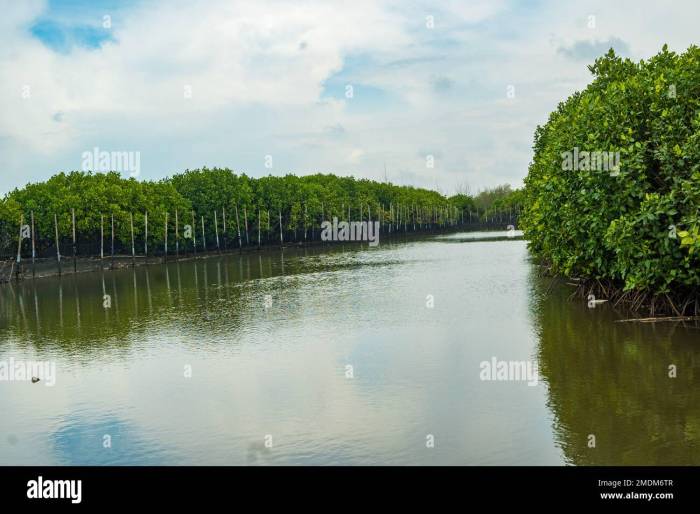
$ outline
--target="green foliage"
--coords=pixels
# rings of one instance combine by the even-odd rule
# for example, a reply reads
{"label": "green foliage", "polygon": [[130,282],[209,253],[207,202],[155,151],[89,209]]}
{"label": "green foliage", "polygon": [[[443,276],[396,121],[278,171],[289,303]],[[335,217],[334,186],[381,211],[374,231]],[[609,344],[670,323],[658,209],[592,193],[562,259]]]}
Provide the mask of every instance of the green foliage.
{"label": "green foliage", "polygon": [[[608,279],[624,283],[625,288],[658,294],[672,291],[676,287],[693,288],[700,284],[698,268],[700,187],[700,49],[693,46],[680,56],[664,47],[661,52],[647,61],[635,62],[617,57],[612,50],[589,67],[595,78],[584,91],[573,94],[554,111],[545,125],[537,128],[534,140],[534,157],[525,182],[524,213],[520,221],[533,252],[552,266],[555,272],[570,276]],[[590,165],[568,170],[563,161],[575,149],[590,152],[619,152],[619,169],[602,169]]]}
{"label": "green foliage", "polygon": [[513,205],[514,201],[513,196],[514,192],[509,184],[504,184],[492,188],[488,188],[481,191],[474,197],[474,205],[479,210],[499,210],[505,208],[506,210],[508,206]]}
{"label": "green foliage", "polygon": [[156,233],[155,226],[164,227],[165,212],[186,212],[190,210],[190,202],[180,195],[171,184],[164,182],[140,182],[134,179],[125,180],[116,172],[104,174],[74,171],[55,175],[46,182],[31,184],[22,189],[17,189],[10,193],[0,205],[0,222],[16,231],[19,216],[23,214],[26,222],[30,219],[30,213],[34,211],[36,232],[45,239],[52,239],[54,234],[54,214],[58,223],[59,233],[65,235],[71,233],[72,222],[71,209],[75,209],[76,229],[81,236],[98,240],[102,222],[106,233],[114,214],[116,238],[124,243],[131,240],[130,217],[133,212],[135,236],[141,239],[144,234],[144,214],[149,212],[150,240],[157,240],[161,230]]}
{"label": "green foliage", "polygon": [[278,225],[279,214],[283,216],[284,230],[293,230],[314,224],[317,228],[323,220],[336,216],[342,219],[348,219],[348,209],[353,220],[367,219],[368,210],[374,220],[379,219],[380,211],[386,222],[390,219],[390,206],[400,205],[419,216],[421,208],[426,214],[430,209],[454,207],[441,195],[435,191],[375,182],[364,179],[360,180],[350,177],[340,177],[329,174],[317,174],[300,177],[289,174],[285,176],[268,176],[253,180],[244,174],[238,175],[228,169],[205,169],[199,170],[188,170],[172,177],[169,181],[181,195],[191,201],[194,211],[211,221],[215,210],[226,209],[229,220],[233,220],[235,209],[239,209],[239,220],[242,225],[244,208],[250,227],[256,227],[260,211],[261,225],[266,227],[268,210],[273,227]]}
{"label": "green foliage", "polygon": [[60,234],[65,238],[71,234],[71,209],[75,209],[78,240],[83,241],[99,241],[101,225],[109,235],[113,214],[117,242],[128,247],[131,242],[131,218],[133,214],[135,238],[140,244],[144,238],[146,212],[149,220],[149,245],[162,243],[167,212],[170,235],[174,234],[176,210],[180,228],[191,223],[194,214],[197,239],[201,234],[201,216],[205,219],[206,236],[209,241],[215,234],[214,215],[216,211],[219,233],[223,232],[223,217],[225,209],[229,236],[235,232],[236,210],[242,231],[246,219],[251,234],[256,233],[258,220],[265,234],[269,223],[270,230],[279,231],[279,217],[281,213],[284,231],[299,231],[314,226],[318,231],[321,221],[334,217],[355,220],[382,217],[384,222],[397,219],[397,205],[401,212],[401,217],[426,223],[460,219],[461,209],[467,210],[474,207],[473,198],[466,196],[447,198],[435,191],[328,174],[318,174],[300,177],[292,175],[263,177],[256,179],[221,168],[189,170],[158,182],[125,179],[115,172],[105,173],[79,172],[59,173],[45,182],[32,184],[13,191],[0,201],[0,247],[6,250],[16,244],[20,216],[28,221],[33,210],[38,238],[50,244],[54,236],[54,214],[57,218]]}
{"label": "green foliage", "polygon": [[460,193],[453,196],[449,199],[451,203],[460,209],[489,215],[493,213],[519,212],[524,199],[524,193],[522,189],[513,190],[509,184],[503,184],[495,187],[482,190],[474,196],[464,193]]}
{"label": "green foliage", "polygon": [[450,202],[461,210],[470,211],[476,211],[476,208],[473,197],[463,193],[459,193],[449,198]]}

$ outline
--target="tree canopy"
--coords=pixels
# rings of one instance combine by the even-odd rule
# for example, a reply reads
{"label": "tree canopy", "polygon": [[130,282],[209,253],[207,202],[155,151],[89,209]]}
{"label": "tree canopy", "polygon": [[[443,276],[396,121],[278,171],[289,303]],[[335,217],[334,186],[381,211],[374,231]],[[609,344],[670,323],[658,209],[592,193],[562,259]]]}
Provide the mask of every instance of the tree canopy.
{"label": "tree canopy", "polygon": [[[584,91],[575,93],[557,107],[545,125],[537,128],[534,139],[534,156],[525,182],[524,213],[521,222],[532,251],[549,264],[556,273],[594,279],[607,279],[623,284],[625,290],[645,291],[652,294],[663,294],[678,288],[695,289],[700,283],[698,261],[700,246],[700,49],[694,46],[679,55],[664,47],[661,52],[648,60],[636,62],[618,57],[612,49],[589,67],[594,79]],[[608,156],[619,158],[619,166],[605,166]],[[577,158],[571,167],[571,155]]]}
{"label": "tree canopy", "polygon": [[[225,212],[229,231],[233,231],[237,213],[240,226],[256,227],[259,221],[265,233],[267,227],[278,231],[280,214],[284,231],[291,231],[320,225],[321,221],[337,216],[341,219],[366,220],[370,214],[373,220],[381,218],[387,223],[398,218],[437,223],[460,218],[462,210],[476,210],[479,202],[466,195],[449,198],[435,191],[328,174],[272,176],[253,178],[222,168],[204,168],[182,172],[160,181],[139,181],[133,178],[125,179],[118,172],[98,173],[77,171],[58,173],[45,182],[34,183],[8,193],[0,202],[0,243],[6,249],[16,245],[19,220],[23,216],[26,223],[34,212],[38,238],[50,244],[54,234],[54,214],[57,219],[60,233],[65,237],[71,233],[72,225],[71,209],[75,210],[78,239],[98,241],[101,227],[108,229],[114,216],[117,241],[123,245],[131,244],[131,219],[133,215],[135,238],[141,241],[145,236],[145,215],[149,221],[149,242],[162,241],[166,216],[173,231],[177,211],[181,227],[195,218],[195,226],[199,229],[201,216],[205,219],[206,235],[208,239],[215,235],[214,216],[216,212],[219,231],[223,230],[223,218]],[[491,201],[482,205],[481,211],[502,207],[506,211],[512,198],[510,186],[503,186],[498,194],[490,194]]]}

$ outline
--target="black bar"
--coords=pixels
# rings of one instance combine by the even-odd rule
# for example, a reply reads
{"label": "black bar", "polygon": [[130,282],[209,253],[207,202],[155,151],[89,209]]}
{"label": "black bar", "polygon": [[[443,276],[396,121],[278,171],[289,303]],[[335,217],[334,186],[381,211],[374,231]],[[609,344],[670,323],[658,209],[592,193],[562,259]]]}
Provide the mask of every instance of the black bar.
{"label": "black bar", "polygon": [[[663,512],[680,505],[696,505],[699,498],[698,487],[700,475],[698,468],[686,467],[182,467],[0,467],[0,489],[3,505],[38,506],[64,504],[73,506],[70,499],[27,498],[30,487],[35,491],[40,476],[46,488],[46,480],[81,480],[81,505],[90,507],[152,504],[160,506],[194,503],[202,505],[242,505],[252,501],[266,505],[279,501],[291,505],[322,501],[329,507],[334,504],[363,507],[373,498],[390,500],[395,504],[410,505],[419,498],[441,503],[457,501],[461,508],[491,506],[488,512],[501,512],[503,507],[513,505],[535,512],[548,505],[568,510],[601,506],[621,507],[649,505]],[[640,499],[626,496],[632,494],[673,495],[665,498]],[[602,498],[602,494],[622,496]]]}

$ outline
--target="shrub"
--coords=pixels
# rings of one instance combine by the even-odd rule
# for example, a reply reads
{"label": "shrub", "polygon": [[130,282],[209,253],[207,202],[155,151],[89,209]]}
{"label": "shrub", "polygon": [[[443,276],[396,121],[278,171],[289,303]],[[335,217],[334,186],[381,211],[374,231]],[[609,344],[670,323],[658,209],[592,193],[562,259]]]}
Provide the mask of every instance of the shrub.
{"label": "shrub", "polygon": [[[665,45],[660,53],[648,60],[637,63],[616,56],[612,49],[589,68],[595,78],[584,91],[574,93],[553,112],[545,125],[537,128],[534,139],[534,156],[525,182],[524,211],[521,222],[532,252],[559,274],[590,279],[605,279],[620,286],[625,291],[633,291],[652,296],[695,292],[700,280],[699,260],[700,254],[700,48],[692,46],[683,55],[670,52]],[[586,163],[583,151],[619,156],[619,167],[594,166],[592,160]],[[570,157],[575,150],[579,153],[579,169],[570,169]]]}

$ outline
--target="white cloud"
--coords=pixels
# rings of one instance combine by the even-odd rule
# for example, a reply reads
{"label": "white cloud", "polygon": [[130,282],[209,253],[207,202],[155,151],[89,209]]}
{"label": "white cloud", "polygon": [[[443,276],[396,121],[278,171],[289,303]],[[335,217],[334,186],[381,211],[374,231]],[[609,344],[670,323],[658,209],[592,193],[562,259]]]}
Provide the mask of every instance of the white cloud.
{"label": "white cloud", "polygon": [[[585,62],[568,57],[564,49],[587,48],[597,41],[622,40],[633,58],[649,57],[667,41],[673,49],[682,50],[694,41],[700,6],[690,1],[663,5],[596,1],[574,4],[544,1],[536,11],[503,1],[454,2],[322,1],[175,1],[149,2],[121,12],[112,30],[114,40],[97,49],[74,48],[70,53],[56,53],[27,32],[31,22],[49,7],[43,2],[6,2],[2,6],[0,58],[0,151],[4,158],[1,192],[28,181],[44,179],[60,169],[79,169],[81,152],[92,147],[141,151],[144,178],[157,178],[188,167],[219,165],[258,175],[267,173],[263,156],[274,155],[274,173],[328,171],[383,179],[385,161],[391,179],[410,179],[423,186],[439,186],[450,193],[461,182],[477,187],[506,182],[517,184],[527,171],[533,132],[557,103],[590,80]],[[358,92],[354,99],[324,96],[324,85],[339,73],[354,84]],[[439,155],[434,169],[426,169],[422,151]],[[369,86],[385,95],[371,102],[363,94]],[[506,86],[515,85],[516,97],[506,98]],[[21,98],[24,85],[31,87],[31,98]],[[596,28],[586,26],[590,14],[596,15]],[[426,27],[426,16],[434,16],[435,28]],[[192,98],[185,98],[185,86],[191,87]],[[345,68],[354,59],[361,64]]]}

